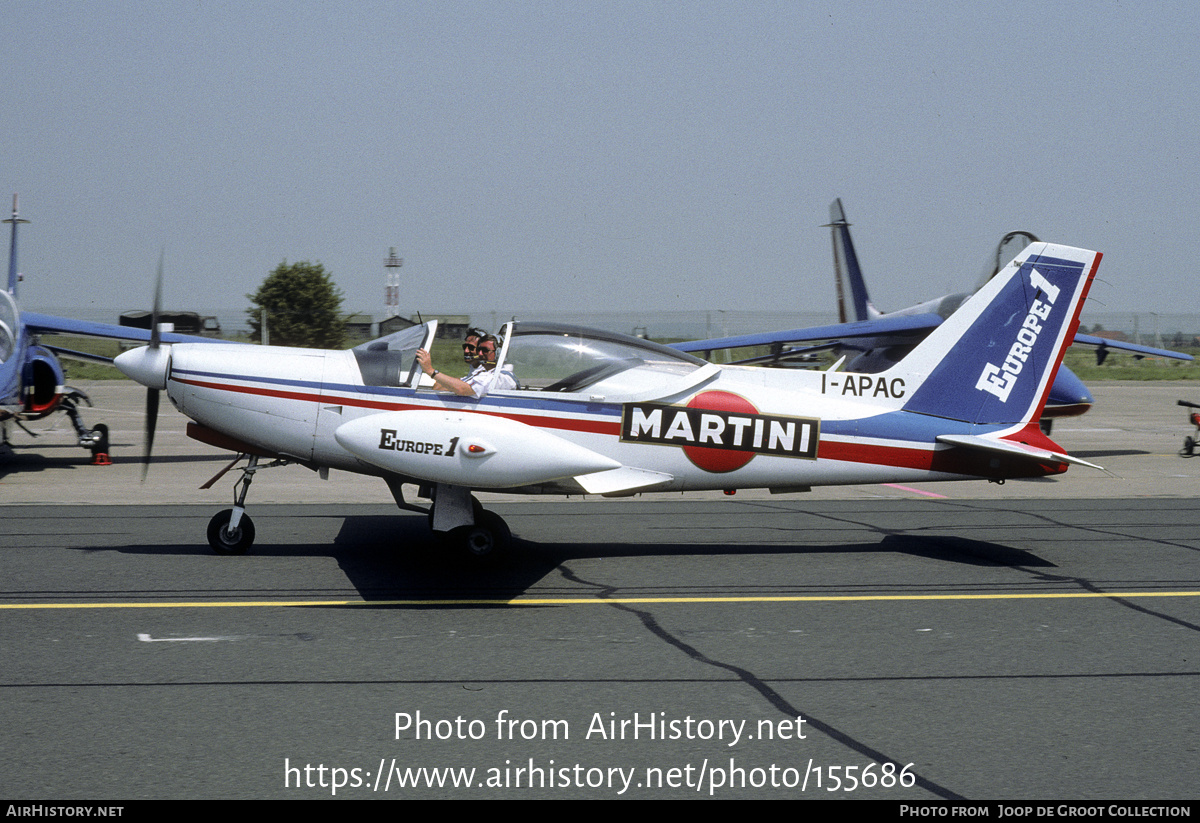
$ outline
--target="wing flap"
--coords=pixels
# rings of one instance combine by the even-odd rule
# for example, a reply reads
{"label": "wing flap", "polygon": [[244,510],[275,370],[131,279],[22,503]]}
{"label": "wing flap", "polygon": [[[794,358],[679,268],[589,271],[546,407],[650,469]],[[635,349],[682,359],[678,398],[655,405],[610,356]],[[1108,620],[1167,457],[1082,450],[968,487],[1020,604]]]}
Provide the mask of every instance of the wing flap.
{"label": "wing flap", "polygon": [[575,476],[573,479],[589,494],[611,494],[635,490],[666,483],[674,479],[673,475],[659,472],[629,467],[621,467],[613,469]]}

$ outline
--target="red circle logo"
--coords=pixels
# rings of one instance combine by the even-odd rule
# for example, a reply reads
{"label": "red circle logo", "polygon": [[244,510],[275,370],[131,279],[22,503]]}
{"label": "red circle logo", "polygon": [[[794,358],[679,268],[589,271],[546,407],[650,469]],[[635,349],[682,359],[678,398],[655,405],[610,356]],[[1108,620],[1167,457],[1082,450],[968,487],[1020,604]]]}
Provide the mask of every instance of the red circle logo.
{"label": "red circle logo", "polygon": [[[693,464],[704,470],[715,473],[724,473],[733,471],[746,465],[754,456],[754,452],[691,445],[683,447],[684,453]],[[756,415],[759,411],[750,401],[738,395],[723,391],[707,391],[696,395],[687,405],[687,408],[735,413],[743,415]]]}

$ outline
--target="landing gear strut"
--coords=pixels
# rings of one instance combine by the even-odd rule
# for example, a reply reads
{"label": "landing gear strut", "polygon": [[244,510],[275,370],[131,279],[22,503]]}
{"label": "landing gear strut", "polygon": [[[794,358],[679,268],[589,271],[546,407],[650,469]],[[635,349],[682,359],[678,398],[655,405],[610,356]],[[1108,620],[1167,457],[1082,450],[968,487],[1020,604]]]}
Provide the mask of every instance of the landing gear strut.
{"label": "landing gear strut", "polygon": [[89,406],[93,405],[89,397],[80,390],[68,388],[59,405],[68,416],[77,434],[78,442],[81,447],[88,449],[92,452],[92,465],[111,465],[109,454],[109,430],[107,425],[101,423],[90,429],[84,424],[77,405],[82,402]]}
{"label": "landing gear strut", "polygon": [[[217,554],[226,555],[243,555],[255,540],[255,528],[252,520],[245,512],[245,500],[255,472],[264,469],[288,464],[286,460],[276,460],[260,467],[258,455],[250,455],[246,467],[242,469],[242,476],[235,484],[234,507],[217,513],[209,522],[207,535],[210,545]],[[201,488],[207,488],[237,463],[237,459]]]}

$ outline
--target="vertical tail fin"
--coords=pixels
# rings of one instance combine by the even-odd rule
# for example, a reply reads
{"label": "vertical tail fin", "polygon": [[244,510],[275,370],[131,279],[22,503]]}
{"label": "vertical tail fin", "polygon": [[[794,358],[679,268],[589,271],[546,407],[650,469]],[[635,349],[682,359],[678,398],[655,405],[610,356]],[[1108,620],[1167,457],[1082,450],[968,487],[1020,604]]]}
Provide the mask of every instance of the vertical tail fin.
{"label": "vertical tail fin", "polygon": [[[849,230],[850,224],[846,219],[840,197],[830,205],[830,223],[825,226],[831,228],[831,233],[839,316],[839,323],[867,320],[882,315],[871,303]],[[850,317],[847,304],[847,294],[851,300],[854,317]]]}
{"label": "vertical tail fin", "polygon": [[1065,350],[1072,340],[1079,321],[1079,314],[1102,255],[1098,252],[1044,243],[1031,244],[891,370],[909,386],[905,410],[976,424],[1024,424],[1039,419]]}

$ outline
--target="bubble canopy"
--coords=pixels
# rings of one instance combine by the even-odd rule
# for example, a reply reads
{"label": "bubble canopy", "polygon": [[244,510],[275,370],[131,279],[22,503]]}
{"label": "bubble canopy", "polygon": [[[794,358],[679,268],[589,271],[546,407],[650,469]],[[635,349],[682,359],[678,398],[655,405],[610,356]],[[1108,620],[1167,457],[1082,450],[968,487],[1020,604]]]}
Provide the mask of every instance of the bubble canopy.
{"label": "bubble canopy", "polygon": [[610,394],[642,391],[665,379],[687,375],[706,365],[706,361],[663,345],[639,338],[591,328],[562,324],[516,321],[506,326],[506,337],[501,367],[512,371],[522,388],[561,393],[591,392],[601,389]]}

